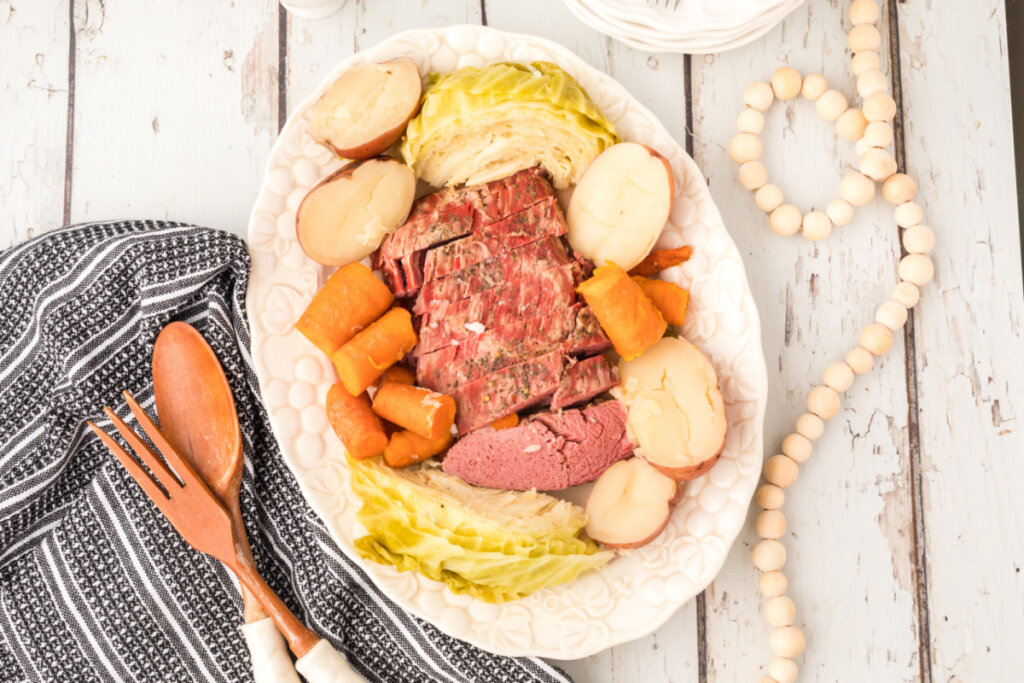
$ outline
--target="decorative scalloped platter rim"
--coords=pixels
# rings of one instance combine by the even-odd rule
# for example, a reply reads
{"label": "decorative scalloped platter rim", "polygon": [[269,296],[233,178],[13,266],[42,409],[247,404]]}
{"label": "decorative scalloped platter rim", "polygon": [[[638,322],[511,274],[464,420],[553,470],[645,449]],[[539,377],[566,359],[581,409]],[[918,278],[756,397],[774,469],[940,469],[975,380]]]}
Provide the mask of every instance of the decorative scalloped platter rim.
{"label": "decorative scalloped platter rim", "polygon": [[[766,365],[760,343],[759,319],[740,258],[697,166],[654,116],[616,82],[556,43],[479,26],[456,26],[443,29],[419,29],[398,34],[341,62],[290,116],[273,147],[265,177],[250,218],[248,234],[253,269],[247,294],[254,364],[276,439],[306,498],[343,552],[357,562],[392,601],[448,634],[497,654],[576,659],[651,633],[713,580],[743,525],[762,464],[762,429],[767,393]],[[518,601],[491,604],[451,592],[446,586],[416,574],[361,560],[352,543],[363,531],[353,518],[360,504],[351,489],[343,449],[328,427],[323,403],[334,376],[328,361],[292,327],[326,276],[325,270],[308,259],[297,244],[294,213],[306,191],[341,164],[304,134],[308,113],[321,92],[347,67],[400,56],[410,56],[424,74],[501,61],[554,61],[577,78],[625,139],[644,143],[664,154],[671,164],[677,187],[675,206],[658,246],[692,245],[696,254],[690,261],[663,274],[691,291],[690,309],[683,333],[709,356],[718,374],[730,424],[725,451],[711,472],[689,483],[664,532],[651,544],[628,553],[570,583],[542,590]]]}

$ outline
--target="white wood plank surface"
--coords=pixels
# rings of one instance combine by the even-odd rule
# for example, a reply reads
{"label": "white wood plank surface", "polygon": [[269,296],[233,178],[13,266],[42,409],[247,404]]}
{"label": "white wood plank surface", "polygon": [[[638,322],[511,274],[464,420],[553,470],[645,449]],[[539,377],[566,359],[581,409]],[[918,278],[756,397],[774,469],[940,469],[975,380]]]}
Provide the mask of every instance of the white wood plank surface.
{"label": "white wood plank surface", "polygon": [[[855,219],[815,246],[801,237],[781,238],[771,232],[766,218],[736,179],[737,167],[724,148],[735,132],[743,89],[753,80],[767,80],[776,67],[789,64],[804,73],[818,72],[853,102],[856,94],[846,52],[845,13],[848,2],[808,2],[759,42],[720,55],[693,58],[695,159],[708,177],[712,194],[741,250],[761,315],[770,386],[765,435],[766,457],[776,452],[802,412],[808,390],[819,383],[826,365],[843,358],[897,281],[898,235],[888,207],[880,197],[858,210]],[[790,554],[785,571],[809,645],[801,666],[807,680],[916,680],[918,672],[912,550],[906,530],[912,507],[905,476],[908,451],[905,363],[902,345],[897,342],[892,351],[846,394],[842,413],[831,421],[783,506],[791,532],[783,539]],[[837,196],[839,179],[857,159],[852,145],[835,136],[834,125],[819,119],[811,103],[802,98],[774,105],[766,119],[764,161],[770,177],[801,210],[820,209]],[[748,550],[757,540],[750,524],[741,544],[709,591],[707,617],[709,681],[756,680],[772,657],[767,641],[771,628],[763,618],[763,603]]]}
{"label": "white wood plank surface", "polygon": [[65,151],[68,114],[68,57],[70,33],[68,7],[62,3],[0,0],[0,204],[3,208],[3,226],[0,230],[0,248],[5,248],[62,223],[64,203]]}
{"label": "white wood plank surface", "polygon": [[[1005,25],[1003,1],[989,0],[945,5],[940,22],[930,1],[912,0],[899,5],[907,162],[919,184],[925,219],[937,234],[936,279],[926,290],[915,319],[914,347],[920,398],[920,446],[932,679],[938,681],[1020,681],[1020,645],[1024,640],[1024,505],[1019,491],[1024,478],[1024,399],[1024,316],[1016,204],[1005,33],[992,28]],[[937,73],[949,84],[939,102],[934,92]]]}
{"label": "white wood plank surface", "polygon": [[186,0],[176,3],[78,1],[75,6],[76,58],[74,116],[75,129],[70,218],[75,221],[129,217],[172,218],[244,234],[271,145],[277,134],[278,52],[277,2],[260,0],[232,3]]}
{"label": "white wood plank surface", "polygon": [[[615,77],[657,114],[680,143],[690,144],[745,261],[761,314],[771,388],[765,438],[770,456],[800,414],[807,391],[828,363],[842,358],[896,281],[899,239],[888,207],[879,199],[821,245],[776,237],[735,178],[735,167],[725,152],[745,86],[783,64],[822,72],[850,97],[855,94],[845,51],[845,0],[811,0],[761,40],[732,52],[689,60],[690,82],[683,57],[638,53],[586,28],[557,0],[350,0],[338,14],[318,22],[282,17],[274,0],[235,3],[0,0],[0,249],[62,222],[65,212],[65,166],[70,167],[69,220],[147,216],[193,221],[242,234],[283,109],[292,110],[342,58],[407,28],[480,22],[556,40]],[[1024,641],[1024,500],[1011,488],[1024,482],[1024,437],[1015,421],[1024,404],[1024,308],[1010,126],[1003,0],[944,4],[940,14],[929,0],[888,0],[885,25],[899,41],[897,81],[902,83],[903,151],[937,238],[935,283],[926,287],[905,347],[902,337],[875,370],[857,381],[784,506],[793,534],[787,537],[791,591],[809,638],[801,680],[1016,681],[1016,643]],[[602,683],[757,680],[771,656],[749,548],[755,538],[748,528],[703,602],[688,605],[653,635],[576,662],[558,662],[578,680]],[[766,167],[798,207],[821,207],[837,194],[838,177],[856,156],[804,102],[774,107],[764,134]],[[686,131],[688,89],[693,130]]]}

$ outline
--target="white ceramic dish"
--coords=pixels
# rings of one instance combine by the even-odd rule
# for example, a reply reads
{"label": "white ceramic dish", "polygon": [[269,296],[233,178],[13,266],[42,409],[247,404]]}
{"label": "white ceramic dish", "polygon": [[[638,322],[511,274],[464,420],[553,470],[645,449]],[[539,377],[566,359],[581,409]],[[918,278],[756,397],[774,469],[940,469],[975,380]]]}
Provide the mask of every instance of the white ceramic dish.
{"label": "white ceramic dish", "polygon": [[[307,498],[343,551],[358,561],[377,585],[398,604],[449,634],[495,653],[575,659],[650,633],[714,579],[744,522],[762,464],[762,427],[767,391],[766,367],[760,344],[759,321],[740,258],[697,166],[652,114],[616,82],[556,43],[476,25],[401,33],[340,63],[289,118],[272,150],[265,179],[252,212],[248,233],[253,269],[247,294],[254,360],[275,435]],[[402,56],[411,56],[424,74],[501,61],[552,60],[576,77],[626,140],[641,142],[661,152],[671,163],[676,183],[676,205],[660,242],[661,246],[693,245],[695,256],[665,275],[691,291],[691,301],[684,334],[708,354],[718,373],[730,424],[724,455],[709,473],[689,484],[665,531],[652,543],[566,585],[545,589],[519,601],[495,605],[452,593],[446,586],[414,573],[400,573],[390,567],[360,561],[352,541],[363,533],[353,518],[361,503],[351,491],[342,447],[328,426],[322,403],[335,375],[326,358],[292,327],[325,278],[326,270],[308,259],[296,242],[294,212],[307,190],[341,164],[305,134],[308,113],[321,92],[347,67]]]}

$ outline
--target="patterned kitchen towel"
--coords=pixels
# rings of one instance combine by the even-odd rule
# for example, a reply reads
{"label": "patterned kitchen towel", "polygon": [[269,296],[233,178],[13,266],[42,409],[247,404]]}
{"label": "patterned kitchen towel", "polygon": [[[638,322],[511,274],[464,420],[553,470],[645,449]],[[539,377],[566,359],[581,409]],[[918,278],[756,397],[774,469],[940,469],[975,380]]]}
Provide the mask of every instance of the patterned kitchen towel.
{"label": "patterned kitchen towel", "polygon": [[300,618],[339,648],[368,680],[413,682],[568,681],[567,676],[538,659],[497,657],[447,636],[397,607],[338,549],[304,499],[273,438],[250,361],[245,306],[249,259],[244,242],[228,233],[169,222],[130,221],[70,226],[0,253],[0,681],[239,681],[251,679],[248,651],[240,633],[242,603],[233,577],[220,563],[190,549],[85,424],[106,406],[131,417],[119,391],[129,389],[152,414],[151,355],[156,335],[169,321],[182,320],[195,326],[214,348],[229,378],[240,415],[246,458],[241,504],[259,571]]}

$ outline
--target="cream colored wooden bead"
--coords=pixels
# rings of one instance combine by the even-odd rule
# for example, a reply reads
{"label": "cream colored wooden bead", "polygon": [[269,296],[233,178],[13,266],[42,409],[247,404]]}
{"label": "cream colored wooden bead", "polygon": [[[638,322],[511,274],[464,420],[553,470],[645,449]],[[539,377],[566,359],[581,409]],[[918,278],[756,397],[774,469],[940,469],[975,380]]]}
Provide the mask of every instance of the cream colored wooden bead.
{"label": "cream colored wooden bead", "polygon": [[903,228],[908,228],[918,224],[923,220],[923,209],[915,202],[907,202],[896,207],[894,211],[894,215],[897,225]]}
{"label": "cream colored wooden bead", "polygon": [[847,99],[844,94],[831,88],[821,95],[815,102],[815,108],[820,117],[826,121],[833,122],[837,120],[848,108],[848,104]]}
{"label": "cream colored wooden bead", "polygon": [[878,4],[873,0],[854,0],[848,11],[848,15],[852,24],[856,25],[876,23],[879,17],[880,11]]}
{"label": "cream colored wooden bead", "polygon": [[769,571],[762,574],[759,580],[759,588],[762,594],[767,597],[776,597],[785,594],[788,587],[788,581],[785,575],[780,571]]}
{"label": "cream colored wooden bead", "polygon": [[882,72],[876,69],[872,69],[861,73],[857,78],[856,86],[859,95],[863,98],[865,98],[879,92],[886,92],[888,85],[888,81]]}
{"label": "cream colored wooden bead", "polygon": [[821,74],[809,74],[804,78],[801,90],[802,96],[808,100],[815,101],[821,97],[828,89],[826,80]]}
{"label": "cream colored wooden bead", "polygon": [[790,659],[782,658],[777,658],[770,662],[767,669],[770,676],[778,683],[794,683],[798,675],[798,668],[795,662]]}
{"label": "cream colored wooden bead", "polygon": [[772,484],[763,484],[756,490],[756,501],[759,506],[766,510],[772,510],[781,508],[785,500],[785,491],[779,487]]}
{"label": "cream colored wooden bead", "polygon": [[828,216],[823,212],[817,211],[813,211],[803,216],[802,225],[803,234],[806,239],[813,242],[820,241],[828,237],[832,229],[832,223]]}
{"label": "cream colored wooden bead", "polygon": [[865,175],[877,182],[882,182],[896,172],[897,168],[896,162],[892,155],[884,150],[876,148],[871,148],[860,158],[859,170]]}
{"label": "cream colored wooden bead", "polygon": [[748,133],[740,133],[733,137],[729,144],[728,150],[730,155],[734,161],[740,164],[759,159],[762,153],[762,144],[758,136]]}
{"label": "cream colored wooden bead", "polygon": [[867,120],[874,122],[888,122],[894,119],[897,112],[897,106],[895,101],[887,92],[879,92],[865,98],[862,104],[862,110]]}
{"label": "cream colored wooden bead", "polygon": [[906,322],[908,315],[907,308],[899,302],[894,300],[889,300],[880,305],[876,311],[875,318],[876,322],[883,325],[890,330],[895,331],[902,327]]}
{"label": "cream colored wooden bead", "polygon": [[894,288],[891,295],[892,299],[897,301],[907,308],[911,308],[917,304],[920,298],[920,291],[918,287],[912,283],[908,282],[900,282]]}
{"label": "cream colored wooden bead", "polygon": [[805,638],[803,633],[799,628],[788,625],[775,628],[770,637],[770,645],[773,652],[780,657],[793,658],[798,656],[804,651],[805,645]]}
{"label": "cream colored wooden bead", "polygon": [[840,406],[840,398],[838,394],[834,389],[824,386],[819,386],[812,389],[809,393],[807,399],[807,407],[810,412],[819,416],[824,420],[830,419],[838,413]]}
{"label": "cream colored wooden bead", "polygon": [[842,393],[846,391],[852,386],[854,379],[854,373],[850,366],[844,362],[837,362],[829,365],[823,372],[823,383],[837,392]]}
{"label": "cream colored wooden bead", "polygon": [[832,222],[834,226],[842,226],[847,224],[852,220],[854,213],[853,207],[849,202],[844,199],[837,199],[832,201],[826,206],[825,213]]}
{"label": "cream colored wooden bead", "polygon": [[[845,359],[845,364],[850,371],[855,375],[865,374],[871,370],[874,362],[874,358],[870,352],[862,347],[855,347],[848,352]],[[852,378],[850,382],[852,386]]]}
{"label": "cream colored wooden bead", "polygon": [[855,142],[855,150],[858,158],[863,157],[866,152],[875,147],[872,143],[863,137]]}
{"label": "cream colored wooden bead", "polygon": [[931,251],[934,246],[935,240],[933,231],[928,226],[922,225],[916,225],[906,230],[903,234],[902,240],[904,246],[909,253],[914,254],[926,254]]}
{"label": "cream colored wooden bead", "polygon": [[765,616],[767,621],[773,626],[786,626],[792,624],[795,618],[796,612],[794,603],[788,596],[783,595],[771,598],[766,602],[765,609]]}
{"label": "cream colored wooden bead", "polygon": [[803,413],[796,421],[796,431],[800,434],[813,441],[819,438],[823,434],[824,428],[824,422],[820,417],[812,413]]}
{"label": "cream colored wooden bead", "polygon": [[802,216],[798,208],[790,204],[783,204],[772,211],[769,217],[769,224],[773,232],[781,236],[791,236],[796,234],[800,229],[802,221]]}
{"label": "cream colored wooden bead", "polygon": [[785,546],[777,540],[771,539],[765,539],[758,542],[752,550],[753,564],[762,571],[773,571],[781,569],[785,564],[787,556]]}
{"label": "cream colored wooden bead", "polygon": [[755,525],[757,532],[762,539],[779,539],[784,535],[786,528],[786,523],[785,516],[778,510],[763,510],[758,516],[756,520]]}
{"label": "cream colored wooden bead", "polygon": [[813,450],[813,446],[810,440],[806,437],[798,433],[791,433],[784,438],[781,448],[782,452],[793,460],[798,463],[802,463],[809,459]]}
{"label": "cream colored wooden bead", "polygon": [[903,204],[912,200],[916,192],[916,184],[912,178],[903,173],[895,173],[886,179],[882,188],[883,195],[887,201],[897,206]]}
{"label": "cream colored wooden bead", "polygon": [[865,175],[861,173],[851,172],[842,177],[839,191],[841,198],[855,206],[862,206],[870,202],[874,195],[875,191],[875,183]]}
{"label": "cream colored wooden bead", "polygon": [[794,483],[798,477],[799,469],[797,463],[787,456],[782,454],[778,454],[766,459],[763,470],[763,475],[766,481],[782,488],[786,488]]}
{"label": "cream colored wooden bead", "polygon": [[934,274],[934,266],[930,258],[922,254],[910,254],[901,260],[898,270],[900,278],[919,286],[926,284],[931,280]]}
{"label": "cream colored wooden bead", "polygon": [[762,112],[766,110],[772,105],[774,98],[774,94],[770,85],[765,82],[754,82],[745,89],[743,96],[743,101],[745,105],[751,108]]}
{"label": "cream colored wooden bead", "polygon": [[856,141],[862,138],[868,122],[861,110],[854,108],[846,110],[836,121],[836,126],[837,134],[842,138],[848,141]]}
{"label": "cream colored wooden bead", "polygon": [[758,161],[750,161],[741,165],[739,169],[739,179],[741,186],[750,191],[755,191],[766,184],[767,180],[767,172],[763,164]]}
{"label": "cream colored wooden bead", "polygon": [[881,36],[877,27],[871,24],[861,24],[853,27],[848,33],[848,45],[851,51],[855,53],[866,51],[877,51],[881,44]]}
{"label": "cream colored wooden bead", "polygon": [[856,77],[863,73],[870,70],[879,70],[881,63],[878,51],[862,51],[854,54],[851,61],[851,69]]}
{"label": "cream colored wooden bead", "polygon": [[757,135],[762,132],[765,122],[763,114],[757,110],[749,108],[745,108],[737,117],[737,129],[741,132]]}
{"label": "cream colored wooden bead", "polygon": [[894,137],[893,128],[888,122],[880,121],[873,121],[868,123],[864,135],[863,140],[867,140],[872,146],[884,148],[892,144]]}
{"label": "cream colored wooden bead", "polygon": [[862,347],[856,347],[847,354],[845,361],[850,368],[858,375],[867,373],[872,369],[874,361],[873,355],[866,349]]}
{"label": "cream colored wooden bead", "polygon": [[763,211],[770,213],[783,204],[783,195],[781,189],[777,186],[773,184],[766,184],[757,191],[754,197],[756,205]]}
{"label": "cream colored wooden bead", "polygon": [[859,337],[859,344],[875,356],[881,356],[888,352],[892,346],[894,338],[891,331],[886,327],[879,323],[871,323],[861,330]]}
{"label": "cream colored wooden bead", "polygon": [[795,69],[791,67],[779,67],[772,75],[770,79],[770,84],[775,97],[780,100],[788,100],[793,98],[800,94],[802,85],[802,78],[799,72]]}

